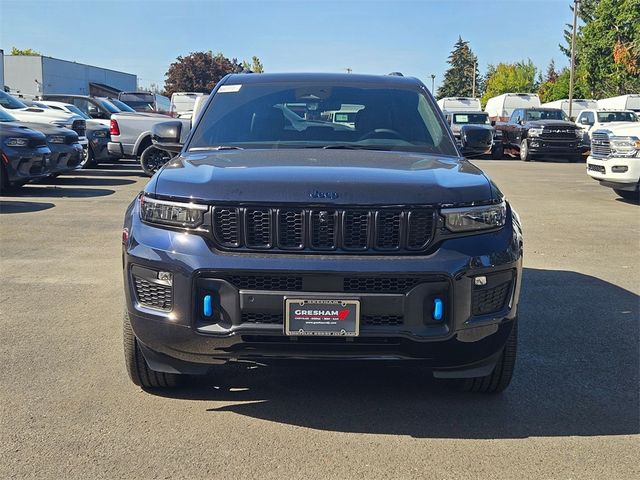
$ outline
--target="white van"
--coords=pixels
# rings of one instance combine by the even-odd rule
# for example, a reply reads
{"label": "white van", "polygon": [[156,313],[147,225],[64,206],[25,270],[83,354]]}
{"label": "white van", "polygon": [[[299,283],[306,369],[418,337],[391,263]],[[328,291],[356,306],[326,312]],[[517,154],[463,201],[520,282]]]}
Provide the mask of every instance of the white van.
{"label": "white van", "polygon": [[[592,99],[573,99],[573,103],[571,111],[571,116],[576,119],[580,112],[587,109],[598,109],[597,101]],[[542,104],[541,107],[550,108],[557,108],[562,109],[565,114],[569,116],[569,99],[562,99],[557,101],[547,102]]]}
{"label": "white van", "polygon": [[636,112],[640,112],[640,94],[630,94],[626,95],[618,96],[599,100],[597,102],[597,108],[602,109],[631,110]]}
{"label": "white van", "polygon": [[443,112],[465,111],[466,112],[482,111],[480,100],[479,98],[467,97],[446,97],[437,101],[438,105]]}
{"label": "white van", "polygon": [[540,100],[537,94],[519,93],[507,93],[491,98],[487,101],[485,110],[489,115],[490,121],[501,121],[503,122],[508,121],[513,111],[517,108],[537,108],[541,106]]}
{"label": "white van", "polygon": [[203,96],[203,93],[193,92],[176,92],[171,95],[171,101],[170,112],[171,116],[177,117],[192,112],[197,98]]}

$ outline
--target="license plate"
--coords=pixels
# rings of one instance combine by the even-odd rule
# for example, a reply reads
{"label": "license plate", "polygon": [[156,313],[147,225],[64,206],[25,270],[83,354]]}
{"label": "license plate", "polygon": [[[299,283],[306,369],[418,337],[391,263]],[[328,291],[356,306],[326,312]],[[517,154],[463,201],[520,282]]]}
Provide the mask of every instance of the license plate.
{"label": "license plate", "polygon": [[334,299],[295,299],[287,298],[285,302],[285,334],[293,336],[341,336],[354,337],[359,335],[360,313],[360,300]]}

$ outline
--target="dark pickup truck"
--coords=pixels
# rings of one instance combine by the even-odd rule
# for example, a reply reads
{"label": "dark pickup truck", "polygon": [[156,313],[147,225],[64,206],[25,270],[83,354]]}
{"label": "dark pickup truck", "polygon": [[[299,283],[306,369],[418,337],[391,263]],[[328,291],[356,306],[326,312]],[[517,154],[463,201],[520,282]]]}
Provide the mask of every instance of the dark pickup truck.
{"label": "dark pickup truck", "polygon": [[558,157],[567,158],[571,162],[581,161],[583,150],[581,146],[582,132],[574,123],[569,121],[562,109],[543,108],[515,109],[508,122],[496,122],[495,129],[499,133],[494,141],[502,141],[495,149],[502,149],[503,153],[518,154],[523,161],[529,161],[537,157]]}
{"label": "dark pickup truck", "polygon": [[[126,303],[124,315],[124,352],[130,379],[146,388],[175,387],[184,375],[206,373],[223,362],[256,362],[316,360],[419,362],[440,378],[467,391],[497,393],[508,386],[515,365],[518,303],[522,269],[522,235],[518,216],[495,184],[479,168],[464,159],[431,94],[419,80],[410,77],[343,74],[234,74],[219,81],[183,146],[179,145],[183,123],[174,120],[153,125],[152,134],[157,146],[178,153],[152,177],[126,211],[122,237],[123,268]],[[327,114],[347,107],[357,109],[353,124],[338,123]]]}

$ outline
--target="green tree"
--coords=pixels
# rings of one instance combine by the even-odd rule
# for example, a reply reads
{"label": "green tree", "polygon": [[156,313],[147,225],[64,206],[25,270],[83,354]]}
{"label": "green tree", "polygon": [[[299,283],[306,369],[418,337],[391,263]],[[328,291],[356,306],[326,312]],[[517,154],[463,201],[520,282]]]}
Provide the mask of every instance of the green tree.
{"label": "green tree", "polygon": [[484,92],[482,98],[482,102],[484,105],[489,98],[505,93],[513,92],[516,93],[527,93],[536,91],[536,68],[531,59],[511,64],[501,63],[492,69],[491,75],[487,77]]}
{"label": "green tree", "polygon": [[447,62],[450,66],[445,73],[443,81],[437,92],[437,98],[460,96],[465,96],[470,97],[473,93],[473,82],[479,85],[479,78],[477,68],[477,58],[470,48],[468,42],[459,37],[452,50]]}
{"label": "green tree", "polygon": [[15,55],[34,56],[38,56],[42,54],[30,48],[26,49],[19,49],[15,47],[12,47],[11,51],[11,55]]}
{"label": "green tree", "polygon": [[244,61],[242,62],[242,66],[244,70],[249,70],[254,73],[263,73],[264,69],[262,64],[260,60],[257,56],[253,56],[252,59],[251,63]]}

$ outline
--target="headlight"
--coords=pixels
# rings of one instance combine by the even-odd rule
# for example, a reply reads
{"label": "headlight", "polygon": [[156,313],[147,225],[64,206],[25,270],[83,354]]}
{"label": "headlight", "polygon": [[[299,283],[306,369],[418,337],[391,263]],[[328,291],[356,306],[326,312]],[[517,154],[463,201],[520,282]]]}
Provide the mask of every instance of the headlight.
{"label": "headlight", "polygon": [[10,138],[5,139],[5,145],[9,147],[24,147],[28,146],[29,140],[28,138],[22,137],[14,137]]}
{"label": "headlight", "polygon": [[631,157],[636,155],[640,149],[640,139],[637,137],[610,137],[610,145],[612,152],[613,156]]}
{"label": "headlight", "polygon": [[204,219],[204,215],[209,206],[190,203],[186,203],[158,200],[142,195],[140,198],[140,218],[146,222],[172,226],[190,228],[195,228],[202,224]]}
{"label": "headlight", "polygon": [[65,143],[65,136],[61,135],[50,135],[48,136],[47,137],[47,142],[52,143],[58,144],[62,144]]}
{"label": "headlight", "polygon": [[528,131],[528,136],[531,137],[537,137],[543,134],[543,128],[530,128]]}
{"label": "headlight", "polygon": [[94,137],[101,138],[105,138],[108,134],[108,130],[98,130],[94,132]]}
{"label": "headlight", "polygon": [[453,232],[463,232],[496,228],[504,226],[506,219],[506,204],[503,202],[496,205],[442,209],[441,213],[444,216],[447,229]]}

